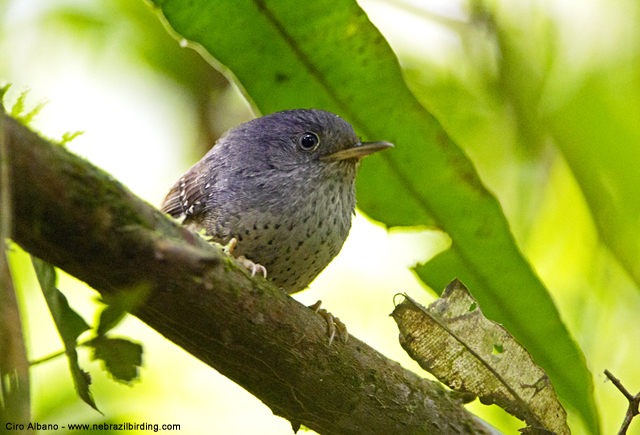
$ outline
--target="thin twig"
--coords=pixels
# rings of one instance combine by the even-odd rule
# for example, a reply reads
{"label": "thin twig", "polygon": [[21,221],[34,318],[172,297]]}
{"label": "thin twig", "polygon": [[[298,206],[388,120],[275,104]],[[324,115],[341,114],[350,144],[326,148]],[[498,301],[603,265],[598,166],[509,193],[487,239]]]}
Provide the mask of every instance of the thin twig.
{"label": "thin twig", "polygon": [[629,402],[629,406],[626,413],[623,423],[620,430],[619,429],[618,435],[626,435],[629,426],[633,418],[640,413],[639,406],[640,408],[640,393],[634,396],[626,390],[626,389],[622,384],[612,373],[605,369],[604,373],[607,377],[622,393],[626,397]]}
{"label": "thin twig", "polygon": [[[35,360],[29,361],[29,366],[32,367],[36,365],[38,365],[56,358],[65,354],[65,350],[61,350],[56,352],[55,352],[46,356],[39,358]],[[93,338],[89,339],[87,339],[81,342],[76,344],[76,347],[86,346]]]}

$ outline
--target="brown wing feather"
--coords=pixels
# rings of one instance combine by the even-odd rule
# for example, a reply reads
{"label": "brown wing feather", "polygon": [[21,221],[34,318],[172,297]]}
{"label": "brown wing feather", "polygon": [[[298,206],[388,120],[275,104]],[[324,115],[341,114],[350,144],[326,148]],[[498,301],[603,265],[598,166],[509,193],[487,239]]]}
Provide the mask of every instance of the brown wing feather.
{"label": "brown wing feather", "polygon": [[188,218],[204,212],[205,201],[210,185],[208,184],[206,175],[201,169],[199,162],[178,179],[172,187],[165,198],[160,210],[176,218]]}

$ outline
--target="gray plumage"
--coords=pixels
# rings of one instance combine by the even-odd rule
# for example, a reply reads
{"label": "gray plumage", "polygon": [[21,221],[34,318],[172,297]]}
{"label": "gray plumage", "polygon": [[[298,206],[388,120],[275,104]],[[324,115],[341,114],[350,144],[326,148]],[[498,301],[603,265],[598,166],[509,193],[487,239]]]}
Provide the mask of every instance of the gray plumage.
{"label": "gray plumage", "polygon": [[186,226],[197,231],[203,229],[217,242],[225,244],[235,237],[238,242],[233,252],[265,267],[269,279],[289,293],[294,293],[305,289],[340,251],[349,232],[355,208],[355,180],[360,158],[391,146],[387,142],[360,143],[351,125],[338,116],[326,111],[301,109],[274,113],[248,122],[231,130],[197,163],[174,184],[164,201],[161,210],[177,218],[183,218]]}

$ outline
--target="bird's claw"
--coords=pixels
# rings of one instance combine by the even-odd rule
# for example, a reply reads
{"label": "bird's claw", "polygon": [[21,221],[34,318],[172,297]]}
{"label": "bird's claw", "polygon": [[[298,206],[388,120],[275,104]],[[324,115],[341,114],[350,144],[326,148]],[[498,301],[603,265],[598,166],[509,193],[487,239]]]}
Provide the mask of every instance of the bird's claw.
{"label": "bird's claw", "polygon": [[336,335],[337,331],[345,344],[349,336],[346,325],[337,317],[335,317],[329,312],[325,309],[321,307],[322,301],[318,300],[317,302],[309,306],[310,309],[319,314],[324,318],[327,323],[328,328],[329,342],[330,346]]}
{"label": "bird's claw", "polygon": [[241,256],[236,259],[240,262],[240,263],[248,269],[251,270],[251,276],[254,277],[259,270],[262,273],[264,278],[268,277],[267,276],[267,271],[265,267],[252,261],[247,259],[243,256]]}
{"label": "bird's claw", "polygon": [[[251,276],[254,277],[257,272],[261,272],[266,279],[267,275],[267,271],[265,267],[252,261],[248,259],[243,256],[241,256],[236,259],[245,267],[251,271]],[[232,256],[233,251],[237,244],[237,240],[234,236],[223,248],[223,251],[228,255]]]}

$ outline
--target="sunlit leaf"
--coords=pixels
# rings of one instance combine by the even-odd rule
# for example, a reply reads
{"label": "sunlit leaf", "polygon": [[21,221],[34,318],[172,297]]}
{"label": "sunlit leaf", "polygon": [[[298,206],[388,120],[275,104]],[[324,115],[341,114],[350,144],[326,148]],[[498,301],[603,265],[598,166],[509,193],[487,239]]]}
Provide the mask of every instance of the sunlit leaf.
{"label": "sunlit leaf", "polygon": [[404,302],[396,306],[392,315],[400,330],[400,344],[419,365],[454,390],[475,393],[483,404],[496,404],[534,428],[542,428],[560,435],[571,434],[566,422],[566,413],[559,402],[554,389],[545,372],[535,364],[529,353],[500,325],[487,319],[476,301],[459,280],[454,280],[446,288],[442,296],[426,309],[407,296]]}

